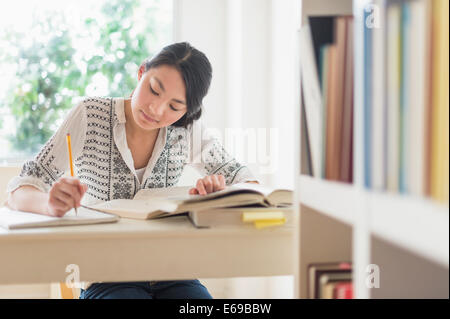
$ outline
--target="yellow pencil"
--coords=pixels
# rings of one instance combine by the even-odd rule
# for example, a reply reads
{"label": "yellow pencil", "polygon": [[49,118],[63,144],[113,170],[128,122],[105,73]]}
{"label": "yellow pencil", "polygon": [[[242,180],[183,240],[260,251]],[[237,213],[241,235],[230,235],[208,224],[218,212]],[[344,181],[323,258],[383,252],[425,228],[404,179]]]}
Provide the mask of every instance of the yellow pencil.
{"label": "yellow pencil", "polygon": [[[71,176],[74,177],[73,163],[72,159],[72,155],[71,142],[70,133],[67,133],[67,137],[66,135],[67,141],[69,157],[69,161],[70,165]],[[75,204],[75,210],[77,216],[77,209]]]}

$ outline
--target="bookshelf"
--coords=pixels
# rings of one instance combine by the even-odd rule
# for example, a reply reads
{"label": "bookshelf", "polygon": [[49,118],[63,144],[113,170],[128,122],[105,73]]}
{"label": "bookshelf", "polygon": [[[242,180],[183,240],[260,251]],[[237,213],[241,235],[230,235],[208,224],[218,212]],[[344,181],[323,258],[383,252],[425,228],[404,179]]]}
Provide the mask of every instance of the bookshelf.
{"label": "bookshelf", "polygon": [[[309,263],[351,261],[353,265],[354,298],[448,298],[449,236],[449,204],[443,204],[429,198],[415,195],[390,193],[365,187],[364,173],[364,98],[363,94],[364,74],[364,36],[363,32],[364,8],[369,3],[382,4],[390,0],[378,0],[374,2],[367,0],[299,0],[300,17],[297,29],[298,33],[297,58],[298,104],[296,118],[298,120],[295,141],[296,153],[296,174],[294,200],[296,213],[295,252],[295,298],[307,298],[307,268]],[[353,151],[353,183],[345,183],[323,179],[304,174],[305,148],[302,126],[304,111],[302,112],[300,60],[300,28],[307,24],[308,17],[319,16],[353,15],[354,36]],[[380,288],[369,288],[366,283],[368,276],[367,265],[379,265]]]}

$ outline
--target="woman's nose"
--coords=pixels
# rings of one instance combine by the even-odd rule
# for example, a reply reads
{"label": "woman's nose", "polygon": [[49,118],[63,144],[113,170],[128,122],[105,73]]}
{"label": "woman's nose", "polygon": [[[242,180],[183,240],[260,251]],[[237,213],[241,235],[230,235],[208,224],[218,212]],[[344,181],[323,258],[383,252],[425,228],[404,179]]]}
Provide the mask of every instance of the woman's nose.
{"label": "woman's nose", "polygon": [[149,108],[152,113],[152,115],[156,117],[159,121],[162,116],[164,111],[164,107],[163,103],[157,104],[153,103],[155,104],[151,104]]}

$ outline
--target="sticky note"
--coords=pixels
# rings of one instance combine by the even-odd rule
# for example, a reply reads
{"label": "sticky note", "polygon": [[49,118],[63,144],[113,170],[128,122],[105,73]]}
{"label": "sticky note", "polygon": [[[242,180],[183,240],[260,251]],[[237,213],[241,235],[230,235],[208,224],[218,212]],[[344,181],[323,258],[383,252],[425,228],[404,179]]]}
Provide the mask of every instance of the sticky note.
{"label": "sticky note", "polygon": [[254,222],[254,226],[258,229],[260,229],[273,226],[283,225],[286,221],[285,217],[281,219],[267,220],[262,220],[256,221]]}
{"label": "sticky note", "polygon": [[242,217],[243,222],[251,222],[265,220],[276,220],[285,219],[284,214],[282,211],[267,211],[263,212],[243,212]]}

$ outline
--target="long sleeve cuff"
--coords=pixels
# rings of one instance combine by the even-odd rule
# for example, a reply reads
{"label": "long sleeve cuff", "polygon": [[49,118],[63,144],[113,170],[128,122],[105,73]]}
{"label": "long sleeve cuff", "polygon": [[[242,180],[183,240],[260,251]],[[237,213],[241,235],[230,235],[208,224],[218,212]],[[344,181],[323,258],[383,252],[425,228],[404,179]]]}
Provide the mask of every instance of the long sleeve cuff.
{"label": "long sleeve cuff", "polygon": [[50,186],[38,178],[30,176],[15,176],[14,178],[10,180],[7,186],[6,192],[9,193],[14,191],[18,188],[25,185],[33,186],[40,190],[41,191],[46,193],[50,191]]}

